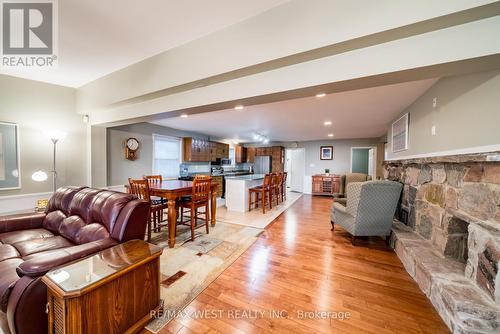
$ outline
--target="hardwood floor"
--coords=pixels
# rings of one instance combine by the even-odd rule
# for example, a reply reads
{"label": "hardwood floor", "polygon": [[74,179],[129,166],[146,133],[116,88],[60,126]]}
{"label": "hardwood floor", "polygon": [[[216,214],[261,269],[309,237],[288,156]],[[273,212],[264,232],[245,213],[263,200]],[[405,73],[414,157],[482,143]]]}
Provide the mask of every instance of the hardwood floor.
{"label": "hardwood floor", "polygon": [[[187,307],[186,311],[204,311],[221,312],[222,316],[217,318],[201,317],[182,317],[170,322],[160,333],[164,334],[181,333],[378,333],[450,333],[428,300],[405,270],[394,252],[386,247],[383,239],[358,240],[355,248],[351,244],[350,236],[338,226],[331,233],[329,215],[332,198],[304,196],[268,226],[256,243],[250,248]],[[350,317],[344,320],[299,318],[301,311],[320,311],[349,312]],[[236,314],[234,310],[266,312],[262,317],[252,318],[255,314]],[[269,317],[269,310],[284,310],[288,317]]]}

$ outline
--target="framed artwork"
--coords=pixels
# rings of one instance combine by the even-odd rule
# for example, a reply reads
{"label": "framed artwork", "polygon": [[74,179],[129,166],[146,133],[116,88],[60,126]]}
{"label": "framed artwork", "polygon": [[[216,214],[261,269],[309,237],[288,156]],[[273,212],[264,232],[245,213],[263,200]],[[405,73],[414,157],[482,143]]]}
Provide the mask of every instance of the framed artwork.
{"label": "framed artwork", "polygon": [[13,123],[0,122],[0,190],[20,189],[21,187],[20,163],[19,140],[19,136],[18,125]]}
{"label": "framed artwork", "polygon": [[320,149],[320,160],[333,160],[333,146],[321,146]]}
{"label": "framed artwork", "polygon": [[409,115],[407,112],[392,124],[392,136],[391,140],[392,146],[392,152],[396,152],[403,151],[408,149],[408,139],[409,119]]}

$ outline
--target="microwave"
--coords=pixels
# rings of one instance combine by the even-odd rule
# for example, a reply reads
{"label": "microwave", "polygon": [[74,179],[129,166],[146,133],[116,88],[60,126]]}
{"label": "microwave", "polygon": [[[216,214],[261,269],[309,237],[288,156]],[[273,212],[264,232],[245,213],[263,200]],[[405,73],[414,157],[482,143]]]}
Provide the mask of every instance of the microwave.
{"label": "microwave", "polygon": [[226,166],[231,165],[231,159],[221,159],[221,164],[222,166]]}

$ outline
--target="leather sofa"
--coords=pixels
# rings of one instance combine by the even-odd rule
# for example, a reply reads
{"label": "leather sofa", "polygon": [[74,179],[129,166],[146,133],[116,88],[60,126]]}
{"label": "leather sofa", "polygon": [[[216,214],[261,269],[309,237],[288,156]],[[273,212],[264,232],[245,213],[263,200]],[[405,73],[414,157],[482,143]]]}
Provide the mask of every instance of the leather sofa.
{"label": "leather sofa", "polygon": [[64,187],[57,190],[51,198],[45,213],[32,213],[0,217],[0,317],[0,324],[7,322],[9,331],[13,334],[36,333],[47,333],[47,317],[45,311],[47,299],[47,290],[40,278],[48,271],[69,262],[92,254],[101,250],[132,239],[143,239],[149,216],[149,203],[128,194],[84,187]]}

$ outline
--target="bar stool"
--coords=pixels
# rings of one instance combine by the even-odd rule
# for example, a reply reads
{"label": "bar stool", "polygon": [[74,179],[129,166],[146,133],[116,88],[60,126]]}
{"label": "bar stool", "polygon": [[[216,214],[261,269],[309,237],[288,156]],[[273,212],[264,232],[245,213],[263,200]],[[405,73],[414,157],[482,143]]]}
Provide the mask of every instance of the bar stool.
{"label": "bar stool", "polygon": [[[150,218],[148,224],[147,235],[147,239],[148,243],[151,240],[152,224],[154,224],[156,229],[157,218],[162,211],[167,207],[165,203],[156,204],[152,204],[150,195],[149,184],[147,180],[141,179],[136,180],[129,178],[129,192],[137,197],[150,203]],[[158,229],[160,227],[158,221]]]}
{"label": "bar stool", "polygon": [[276,197],[276,200],[277,206],[281,200],[282,203],[283,199],[282,195],[283,185],[283,173],[279,172],[280,173],[276,173],[274,189],[273,188],[274,193],[274,197]]}
{"label": "bar stool", "polygon": [[195,231],[196,225],[198,218],[198,208],[205,207],[204,217],[206,229],[206,233],[209,234],[209,224],[210,218],[209,203],[211,187],[211,177],[204,175],[199,175],[194,178],[192,188],[192,192],[191,197],[185,197],[179,201],[179,205],[181,209],[181,219],[180,224],[184,224],[183,219],[184,209],[190,209],[190,220],[189,220],[191,231],[191,241],[194,241],[195,237]]}
{"label": "bar stool", "polygon": [[[259,202],[261,200],[263,213],[265,214],[266,200],[268,198],[269,208],[272,208],[271,197],[271,184],[272,174],[265,174],[262,186],[257,186],[249,189],[249,210],[253,209],[252,208],[252,204],[257,209]],[[252,201],[253,194],[255,194],[255,201]]]}

